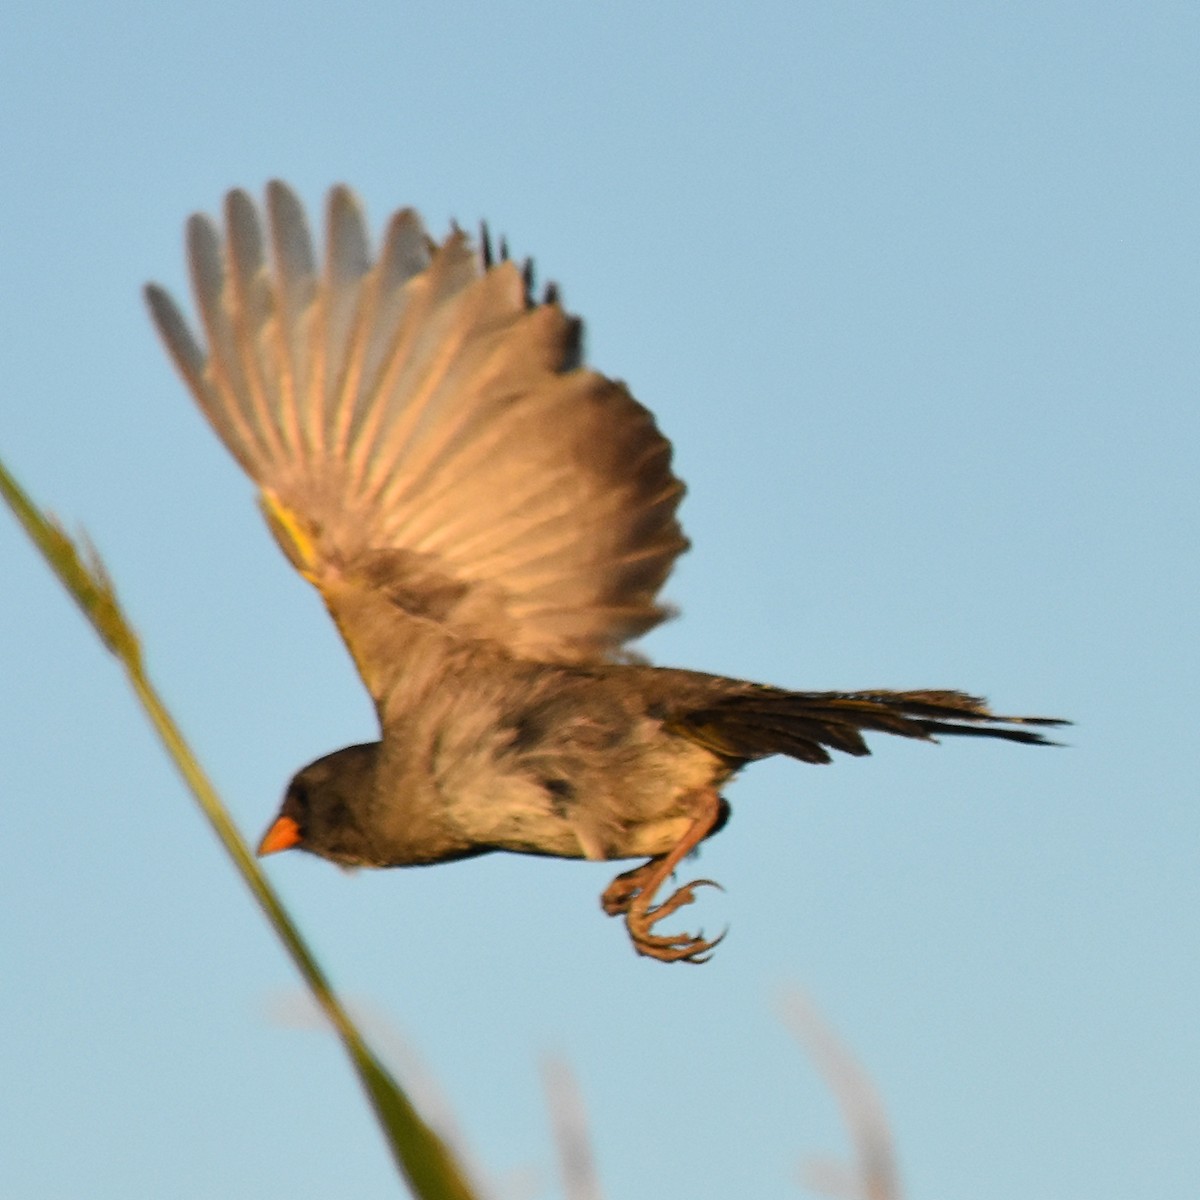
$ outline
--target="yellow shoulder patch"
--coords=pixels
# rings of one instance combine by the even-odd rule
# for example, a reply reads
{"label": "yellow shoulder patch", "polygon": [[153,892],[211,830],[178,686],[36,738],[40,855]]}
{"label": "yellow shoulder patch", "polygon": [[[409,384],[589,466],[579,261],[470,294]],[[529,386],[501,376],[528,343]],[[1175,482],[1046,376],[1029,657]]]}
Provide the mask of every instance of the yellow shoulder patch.
{"label": "yellow shoulder patch", "polygon": [[277,495],[269,489],[263,489],[259,497],[259,505],[275,539],[294,568],[313,585],[319,587],[319,561],[316,546],[312,535],[304,526],[302,520],[282,503]]}

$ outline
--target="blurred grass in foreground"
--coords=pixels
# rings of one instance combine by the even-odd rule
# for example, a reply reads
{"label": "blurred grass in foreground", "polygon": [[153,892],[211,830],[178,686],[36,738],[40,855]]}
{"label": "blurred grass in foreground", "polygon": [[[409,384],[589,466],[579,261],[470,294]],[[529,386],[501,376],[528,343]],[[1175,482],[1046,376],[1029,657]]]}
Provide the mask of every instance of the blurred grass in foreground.
{"label": "blurred grass in foreground", "polygon": [[176,767],[309,989],[318,1006],[332,1024],[350,1058],[375,1113],[395,1162],[419,1200],[479,1200],[449,1148],[420,1117],[415,1107],[372,1052],[333,991],[325,975],[257,863],[145,672],[139,641],[121,609],[113,585],[95,550],[84,540],[81,548],[34,504],[0,462],[0,494],[106,646],[120,660],[133,689]]}

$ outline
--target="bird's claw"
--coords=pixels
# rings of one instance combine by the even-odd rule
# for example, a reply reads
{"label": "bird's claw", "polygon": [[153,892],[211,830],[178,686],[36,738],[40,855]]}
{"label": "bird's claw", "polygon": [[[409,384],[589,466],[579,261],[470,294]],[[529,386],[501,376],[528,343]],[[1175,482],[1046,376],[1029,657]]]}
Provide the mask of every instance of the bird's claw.
{"label": "bird's claw", "polygon": [[633,900],[625,908],[627,928],[637,954],[667,962],[682,961],[697,963],[707,962],[713,949],[726,937],[724,932],[712,940],[686,934],[660,935],[652,932],[654,925],[695,900],[695,889],[704,886],[721,887],[712,880],[703,879],[691,882],[678,889],[661,904],[651,907],[643,907]]}
{"label": "bird's claw", "polygon": [[[647,864],[616,877],[601,896],[601,905],[607,916],[617,916],[629,913],[644,889],[645,877],[650,874],[648,867],[652,864]],[[711,886],[723,891],[723,887],[714,880],[700,879],[692,882],[679,889],[661,905],[648,910],[664,916],[695,899],[691,889],[703,886]]]}
{"label": "bird's claw", "polygon": [[601,898],[601,904],[604,912],[610,917],[629,913],[632,904],[641,891],[646,872],[645,865],[617,876],[603,892]]}

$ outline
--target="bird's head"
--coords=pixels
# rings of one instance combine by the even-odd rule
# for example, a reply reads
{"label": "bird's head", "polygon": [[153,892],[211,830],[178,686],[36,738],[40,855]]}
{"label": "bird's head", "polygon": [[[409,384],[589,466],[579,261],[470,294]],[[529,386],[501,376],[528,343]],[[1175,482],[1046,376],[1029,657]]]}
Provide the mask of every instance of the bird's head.
{"label": "bird's head", "polygon": [[294,848],[301,849],[346,866],[377,865],[377,860],[364,829],[374,798],[375,775],[379,749],[378,742],[347,747],[320,758],[299,771],[290,782],[278,814],[258,845],[257,854],[262,856]]}

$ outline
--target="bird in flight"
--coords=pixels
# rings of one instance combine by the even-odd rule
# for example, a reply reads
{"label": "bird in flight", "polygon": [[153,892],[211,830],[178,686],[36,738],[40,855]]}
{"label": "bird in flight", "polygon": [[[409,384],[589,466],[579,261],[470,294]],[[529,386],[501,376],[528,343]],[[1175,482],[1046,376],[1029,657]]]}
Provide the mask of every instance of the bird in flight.
{"label": "bird in flight", "polygon": [[660,931],[660,923],[693,900],[701,879],[659,896],[683,858],[724,825],[730,811],[721,787],[746,764],[772,755],[825,764],[833,751],[866,755],[865,731],[922,739],[959,734],[1041,744],[1053,718],[995,716],[981,699],[953,690],[802,692],[692,671],[648,666],[625,648],[669,615],[656,596],[687,542],[676,515],[685,488],[671,471],[671,445],[626,387],[583,365],[581,321],[565,312],[553,287],[535,296],[530,268],[455,229],[437,244],[411,208],[395,213],[375,254],[359,200],[343,185],[328,193],[324,256],[318,259],[302,205],[288,185],[273,181],[266,190],[265,220],[246,191],[227,194],[223,230],[205,215],[192,216],[187,228],[188,261],[203,337],[198,339],[169,295],[153,283],[145,289],[150,311],[174,363],[212,427],[255,484],[270,529],[290,562],[319,591],[376,705],[380,738],[324,755],[295,774],[258,853],[300,848],[343,865],[379,867],[431,864],[498,851],[598,860],[646,860],[617,876],[601,897],[605,913],[623,917],[637,953],[665,961],[706,961],[719,939]]}

